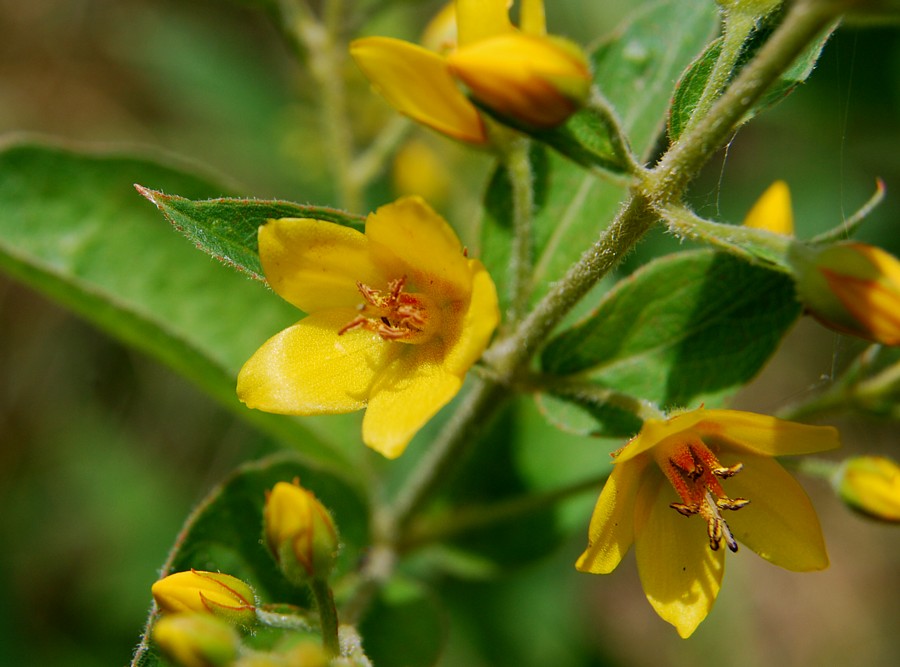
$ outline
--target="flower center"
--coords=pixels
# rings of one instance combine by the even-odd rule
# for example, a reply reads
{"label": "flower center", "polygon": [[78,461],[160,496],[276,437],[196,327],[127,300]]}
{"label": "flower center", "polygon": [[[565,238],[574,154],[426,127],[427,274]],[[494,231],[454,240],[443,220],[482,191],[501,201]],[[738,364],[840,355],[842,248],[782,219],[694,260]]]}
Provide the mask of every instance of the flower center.
{"label": "flower center", "polygon": [[429,307],[430,302],[423,294],[404,292],[406,276],[388,282],[387,290],[378,290],[359,282],[355,283],[365,302],[359,305],[360,314],[344,326],[337,334],[341,335],[353,329],[365,329],[374,332],[385,340],[412,343],[421,343],[430,338],[437,324],[435,308]]}
{"label": "flower center", "polygon": [[732,552],[737,552],[738,545],[727,523],[721,514],[721,510],[737,510],[747,505],[750,501],[742,498],[731,499],[725,493],[719,480],[731,477],[741,471],[743,464],[739,463],[730,467],[724,467],[702,441],[696,440],[679,443],[667,452],[668,456],[658,463],[683,502],[670,504],[671,508],[686,516],[699,515],[706,521],[710,548],[717,551],[723,540]]}

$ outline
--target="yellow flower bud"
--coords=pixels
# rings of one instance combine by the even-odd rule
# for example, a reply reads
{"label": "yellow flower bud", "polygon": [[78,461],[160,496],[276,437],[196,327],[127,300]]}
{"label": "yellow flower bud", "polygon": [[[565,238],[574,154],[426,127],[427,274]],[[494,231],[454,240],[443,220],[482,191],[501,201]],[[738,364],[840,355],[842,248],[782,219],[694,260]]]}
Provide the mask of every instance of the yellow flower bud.
{"label": "yellow flower bud", "polygon": [[841,498],[850,508],[872,518],[890,522],[900,522],[900,466],[890,459],[876,456],[862,456],[849,459],[842,465],[834,481],[835,487]]}
{"label": "yellow flower bud", "polygon": [[159,619],[154,626],[152,636],[158,647],[174,662],[181,667],[224,667],[231,664],[237,656],[240,639],[233,628],[223,621],[203,613],[183,613],[166,616]]}
{"label": "yellow flower bud", "polygon": [[526,34],[521,32],[510,32],[465,45],[447,57],[447,63],[454,76],[469,88],[473,97],[499,114],[534,128],[549,128],[562,123],[585,103],[590,92],[591,76],[587,59],[581,49],[572,43],[559,38]]}
{"label": "yellow flower bud", "polygon": [[775,233],[787,236],[793,236],[794,228],[790,191],[786,183],[782,179],[772,183],[759,198],[748,213],[743,224],[747,227],[762,229]]}
{"label": "yellow flower bud", "polygon": [[813,316],[830,328],[876,342],[893,346],[900,345],[900,261],[880,248],[860,243],[843,243],[811,251],[797,246],[791,256],[799,296]]}
{"label": "yellow flower bud", "polygon": [[264,510],[264,529],[267,545],[287,578],[297,584],[305,583],[314,578],[325,579],[334,565],[339,545],[337,532],[328,510],[318,501],[313,493],[304,488],[296,481],[292,484],[280,482],[268,493]]}
{"label": "yellow flower bud", "polygon": [[428,144],[421,140],[415,139],[406,143],[398,152],[393,162],[392,177],[394,189],[398,195],[417,195],[439,208],[448,198],[452,177],[446,163]]}
{"label": "yellow flower bud", "polygon": [[251,587],[239,579],[225,574],[193,570],[171,574],[153,584],[152,593],[160,610],[164,613],[197,612],[213,614],[237,625],[250,626],[256,622],[255,595]]}

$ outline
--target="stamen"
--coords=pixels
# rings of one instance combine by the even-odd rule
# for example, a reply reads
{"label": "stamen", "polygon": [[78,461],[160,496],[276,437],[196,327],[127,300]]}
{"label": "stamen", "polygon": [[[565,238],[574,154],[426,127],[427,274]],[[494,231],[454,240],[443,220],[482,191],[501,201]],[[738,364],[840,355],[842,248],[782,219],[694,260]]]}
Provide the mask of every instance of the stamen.
{"label": "stamen", "polygon": [[670,507],[685,516],[700,515],[706,522],[710,548],[716,552],[724,540],[729,550],[736,553],[738,544],[722,514],[721,510],[737,510],[747,505],[749,500],[741,498],[728,498],[718,479],[728,479],[741,471],[743,465],[739,463],[729,467],[723,466],[716,457],[702,441],[696,439],[691,441],[677,444],[668,452],[668,457],[660,462],[660,467],[683,502],[670,503]]}
{"label": "stamen", "polygon": [[360,314],[341,328],[338,332],[338,336],[352,330],[361,328],[372,331],[385,340],[409,342],[423,342],[429,324],[434,325],[434,312],[429,312],[426,296],[419,294],[411,294],[403,291],[406,284],[406,276],[388,282],[386,290],[378,290],[359,282],[355,283],[364,300],[359,308]]}

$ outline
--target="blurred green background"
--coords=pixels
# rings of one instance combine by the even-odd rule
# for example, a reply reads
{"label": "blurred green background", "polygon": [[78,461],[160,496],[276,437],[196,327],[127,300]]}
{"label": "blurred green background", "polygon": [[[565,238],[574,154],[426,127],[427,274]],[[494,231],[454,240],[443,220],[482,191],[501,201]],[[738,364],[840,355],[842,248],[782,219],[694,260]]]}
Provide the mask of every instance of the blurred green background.
{"label": "blurred green background", "polygon": [[[238,463],[270,450],[273,445],[156,362],[123,347],[25,287],[0,278],[0,591],[0,664],[72,667],[127,664],[146,615],[151,584],[188,510]],[[198,0],[0,0],[0,136],[29,131],[77,142],[179,154],[215,171],[237,193],[328,205],[335,203],[310,79],[268,16],[248,2]],[[583,526],[549,560],[508,573],[495,583],[450,582],[440,589],[452,622],[445,665],[770,665],[900,665],[898,532],[851,516],[820,481],[803,480],[820,511],[833,565],[827,572],[803,576],[780,571],[745,551],[729,561],[725,586],[713,613],[688,643],[655,617],[642,594],[631,557],[608,578],[577,574],[571,566],[582,547],[593,496],[577,499],[566,523]],[[900,31],[886,28],[844,29],[831,40],[809,84],[738,133],[728,151],[712,161],[692,192],[700,213],[735,222],[774,178],[785,178],[792,186],[799,237],[836,225],[868,197],[878,176],[887,182],[887,200],[858,235],[899,253],[900,168]],[[803,321],[764,374],[737,400],[740,407],[768,411],[816,392],[851,357],[852,343]],[[559,0],[546,3],[552,29],[586,44],[611,31],[634,2]],[[440,208],[464,229],[476,209],[488,159],[422,133],[467,178],[455,178]],[[898,425],[845,415],[839,421],[848,449],[879,453],[897,452]],[[377,23],[384,33],[412,37],[439,3],[394,0]],[[362,140],[392,113],[358,81]],[[592,452],[592,442],[559,434],[546,447]],[[386,176],[370,192],[373,207],[394,196]],[[636,258],[673,242],[659,234],[652,237]]]}

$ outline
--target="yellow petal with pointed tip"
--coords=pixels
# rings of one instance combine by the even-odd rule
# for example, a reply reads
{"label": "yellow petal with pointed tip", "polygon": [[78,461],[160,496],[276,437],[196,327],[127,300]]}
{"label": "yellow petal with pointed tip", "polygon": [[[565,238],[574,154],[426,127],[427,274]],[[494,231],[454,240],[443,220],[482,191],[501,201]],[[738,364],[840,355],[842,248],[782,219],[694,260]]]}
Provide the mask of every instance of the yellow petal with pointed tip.
{"label": "yellow petal with pointed tip", "polygon": [[500,314],[495,284],[487,271],[480,261],[472,259],[467,261],[472,278],[472,291],[467,311],[461,322],[458,339],[451,342],[444,361],[444,368],[450,373],[463,376],[474,363],[480,358],[500,320]]}
{"label": "yellow petal with pointed tip", "polygon": [[448,403],[459,390],[462,384],[462,378],[447,372],[443,367],[439,348],[433,345],[421,346],[403,346],[403,354],[381,373],[372,389],[372,393],[363,422],[362,435],[365,444],[391,459],[399,456],[419,429],[442,407]]}
{"label": "yellow petal with pointed tip", "polygon": [[660,617],[675,626],[682,639],[689,637],[710,612],[720,589],[724,568],[724,550],[711,551],[706,531],[706,524],[696,517],[684,517],[668,506],[678,498],[660,475],[646,475],[637,494],[635,553],[641,582],[649,602]]}
{"label": "yellow petal with pointed tip", "polygon": [[513,26],[509,19],[508,8],[512,4],[511,0],[456,0],[456,12],[460,47],[476,41],[514,30]]}
{"label": "yellow petal with pointed tip", "polygon": [[315,313],[271,338],[245,363],[238,376],[237,395],[248,407],[275,413],[304,415],[346,413],[365,407],[373,383],[378,373],[387,366],[399,346],[392,347],[375,333],[362,329],[355,329],[338,336],[338,331],[359,313],[354,309],[342,308]]}
{"label": "yellow petal with pointed tip", "polygon": [[794,571],[811,571],[825,569],[829,562],[820,525],[815,511],[807,495],[797,481],[774,459],[742,452],[720,457],[724,465],[732,465],[740,461],[744,466],[740,473],[722,483],[729,497],[750,499],[750,503],[739,510],[725,513],[724,517],[736,538],[763,558],[783,568]]}
{"label": "yellow petal with pointed tip", "polygon": [[486,143],[487,139],[482,121],[476,109],[457,86],[442,57],[422,47],[400,40],[382,37],[369,37],[353,41],[350,46],[351,54],[373,86],[394,108],[416,121],[457,139],[476,144]]}
{"label": "yellow petal with pointed tip", "polygon": [[794,227],[790,193],[788,186],[784,181],[779,180],[773,183],[759,198],[748,213],[744,221],[744,226],[766,230],[779,234],[791,236],[794,232]]}
{"label": "yellow petal with pointed tip", "polygon": [[615,465],[602,491],[594,509],[589,528],[588,547],[576,562],[576,568],[581,571],[599,574],[607,574],[613,571],[630,548],[634,540],[634,523],[635,503],[642,476],[649,461],[646,457]]}
{"label": "yellow petal with pointed tip", "polygon": [[378,288],[383,288],[389,279],[373,264],[369,256],[368,240],[360,231],[328,222],[311,219],[284,218],[270,221],[259,229],[259,254],[268,283],[278,295],[307,313],[338,307],[353,307],[362,302],[356,281]]}
{"label": "yellow petal with pointed tip", "polygon": [[693,427],[703,439],[711,441],[718,438],[725,441],[731,446],[769,456],[795,455],[815,453],[840,447],[839,433],[835,428],[828,426],[813,426],[780,419],[766,415],[734,410],[709,410],[704,412]]}
{"label": "yellow petal with pointed tip", "polygon": [[406,275],[415,290],[422,291],[437,302],[468,298],[471,288],[471,274],[459,240],[450,225],[419,197],[409,196],[383,206],[369,216],[366,223],[366,235],[369,241],[373,260],[383,271]]}

